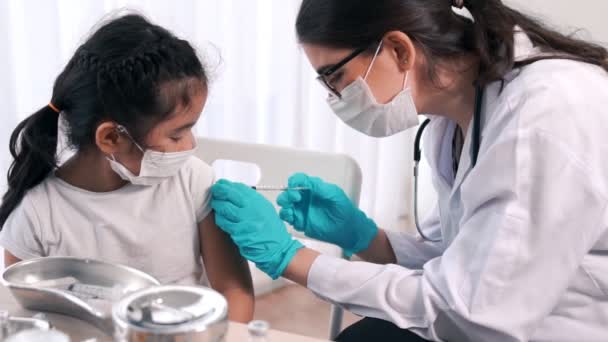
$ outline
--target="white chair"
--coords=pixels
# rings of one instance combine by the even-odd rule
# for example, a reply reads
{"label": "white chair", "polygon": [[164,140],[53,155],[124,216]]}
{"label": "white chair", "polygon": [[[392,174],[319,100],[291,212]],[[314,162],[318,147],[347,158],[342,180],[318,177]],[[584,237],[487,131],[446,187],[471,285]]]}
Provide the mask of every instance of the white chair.
{"label": "white chair", "polygon": [[[339,185],[357,206],[359,202],[362,178],[360,167],[354,159],[344,154],[325,153],[289,148],[265,145],[243,143],[203,138],[198,138],[198,147],[197,156],[210,165],[217,161],[225,160],[255,164],[259,167],[260,173],[259,185],[268,185],[273,186],[286,185],[288,179],[293,173],[301,172],[320,177],[326,181]],[[333,340],[341,330],[343,315],[342,309],[336,306],[332,306],[330,317],[330,327],[329,336]],[[274,203],[279,193],[263,192],[264,196]],[[290,227],[291,233],[300,238],[305,238],[302,234]],[[261,274],[254,274],[254,279],[259,278]],[[338,249],[338,255],[343,254]]]}

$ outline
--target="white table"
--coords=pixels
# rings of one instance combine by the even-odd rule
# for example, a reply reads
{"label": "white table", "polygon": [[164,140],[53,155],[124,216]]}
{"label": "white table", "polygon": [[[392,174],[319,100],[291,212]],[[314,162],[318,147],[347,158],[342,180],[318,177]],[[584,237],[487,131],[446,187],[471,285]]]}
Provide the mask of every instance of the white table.
{"label": "white table", "polygon": [[[68,334],[73,342],[78,342],[95,338],[98,342],[105,341],[113,341],[110,337],[104,334],[93,326],[87,323],[68,316],[56,314],[46,313],[45,314],[56,328]],[[0,309],[9,311],[11,316],[30,317],[36,313],[21,308],[7,288],[0,284]],[[279,341],[302,342],[320,342],[321,340],[272,330],[269,334],[268,339],[269,342]],[[247,341],[249,336],[246,325],[238,323],[230,322],[226,342]]]}

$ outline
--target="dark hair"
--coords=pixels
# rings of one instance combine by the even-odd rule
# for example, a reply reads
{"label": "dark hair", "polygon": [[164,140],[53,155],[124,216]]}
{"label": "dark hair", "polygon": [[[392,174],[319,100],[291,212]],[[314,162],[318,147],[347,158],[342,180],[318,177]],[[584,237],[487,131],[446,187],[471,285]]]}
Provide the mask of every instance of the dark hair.
{"label": "dark hair", "polygon": [[[187,105],[193,92],[206,89],[208,80],[205,70],[193,47],[187,41],[179,39],[167,30],[151,23],[140,15],[130,14],[112,20],[104,24],[90,36],[86,42],[80,46],[54,83],[51,104],[60,109],[67,128],[68,144],[77,149],[95,145],[95,130],[102,121],[113,121],[125,126],[136,141],[140,141],[152,127],[172,113],[179,104]],[[19,204],[28,190],[42,182],[57,167],[56,154],[57,150],[59,113],[49,106],[45,106],[19,124],[11,135],[9,148],[14,160],[8,172],[8,188],[0,208],[0,230],[10,214]]]}
{"label": "dark hair", "polygon": [[544,52],[565,58],[598,65],[608,71],[608,52],[601,46],[566,36],[544,26],[538,21],[503,4],[501,0],[464,0],[464,5],[472,15],[474,21],[455,13],[452,8],[453,0],[303,0],[296,22],[296,30],[300,42],[338,48],[354,49],[369,46],[378,41],[389,31],[401,31],[406,33],[423,52],[427,60],[430,79],[435,80],[435,67],[438,61],[444,60],[470,54],[479,56],[480,62],[478,82],[482,85],[502,79],[514,67],[524,65],[540,59],[556,57],[543,56],[516,63],[514,59],[514,29],[517,25],[528,34],[533,43]]}

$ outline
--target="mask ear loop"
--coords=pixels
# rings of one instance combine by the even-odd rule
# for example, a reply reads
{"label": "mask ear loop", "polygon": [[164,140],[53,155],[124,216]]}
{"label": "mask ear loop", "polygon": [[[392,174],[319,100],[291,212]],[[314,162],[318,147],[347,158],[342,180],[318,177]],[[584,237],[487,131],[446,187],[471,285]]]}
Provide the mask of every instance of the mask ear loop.
{"label": "mask ear loop", "polygon": [[136,147],[143,153],[145,153],[144,149],[138,144],[125,127],[121,125],[117,125],[117,131],[127,136]]}
{"label": "mask ear loop", "polygon": [[407,70],[405,74],[404,79],[402,90],[402,91],[407,89],[406,88],[408,83],[409,75],[409,70]]}
{"label": "mask ear loop", "polygon": [[373,65],[378,56],[382,46],[383,42],[382,39],[379,44],[372,60],[369,65],[364,77],[364,81],[365,79],[366,81],[369,74],[371,71]]}

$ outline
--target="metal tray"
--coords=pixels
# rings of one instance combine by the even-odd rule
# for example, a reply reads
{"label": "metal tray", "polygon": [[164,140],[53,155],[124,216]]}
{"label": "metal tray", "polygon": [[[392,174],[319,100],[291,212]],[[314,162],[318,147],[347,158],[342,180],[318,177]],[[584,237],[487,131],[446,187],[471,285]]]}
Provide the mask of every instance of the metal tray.
{"label": "metal tray", "polygon": [[9,288],[15,298],[24,308],[35,311],[45,311],[63,314],[84,320],[94,325],[108,335],[112,335],[113,329],[111,307],[110,301],[107,310],[91,303],[65,289],[38,286],[43,282],[68,278],[74,279],[84,284],[108,288],[120,287],[125,294],[145,288],[160,285],[159,281],[147,274],[126,266],[93,260],[68,257],[47,257],[22,261],[10,266],[3,272],[1,281]]}

